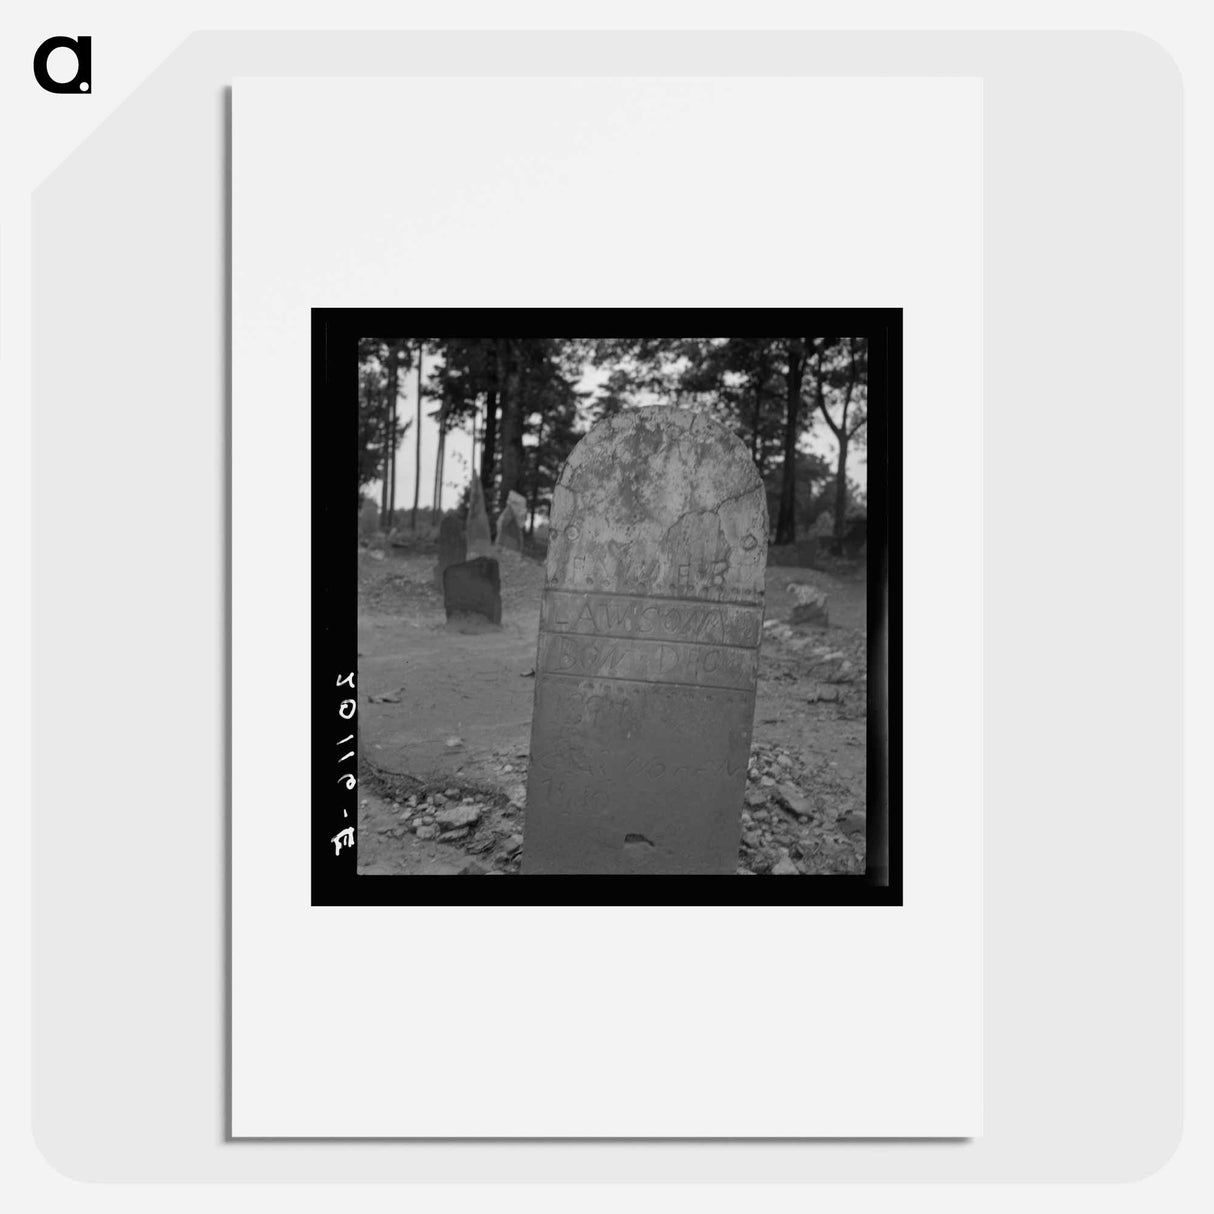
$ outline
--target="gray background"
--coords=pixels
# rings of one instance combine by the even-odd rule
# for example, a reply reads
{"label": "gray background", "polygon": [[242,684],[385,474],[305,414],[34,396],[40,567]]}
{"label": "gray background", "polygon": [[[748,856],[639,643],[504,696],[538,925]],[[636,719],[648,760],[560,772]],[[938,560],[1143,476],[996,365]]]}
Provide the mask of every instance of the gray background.
{"label": "gray background", "polygon": [[[1166,1162],[1180,1136],[1180,589],[1180,76],[1159,46],[1137,35],[495,34],[231,34],[193,35],[34,194],[34,1123],[38,1144],[54,1166],[76,1179],[391,1179],[1117,1180],[1144,1177]],[[223,1143],[226,1095],[226,351],[226,85],[234,75],[398,75],[402,62],[425,64],[425,74],[979,75],[985,79],[985,1137],[973,1142],[655,1143]],[[141,443],[158,427],[189,454],[171,465],[154,464]],[[813,1047],[772,1054],[794,1083]],[[67,371],[87,367],[92,388]]]}

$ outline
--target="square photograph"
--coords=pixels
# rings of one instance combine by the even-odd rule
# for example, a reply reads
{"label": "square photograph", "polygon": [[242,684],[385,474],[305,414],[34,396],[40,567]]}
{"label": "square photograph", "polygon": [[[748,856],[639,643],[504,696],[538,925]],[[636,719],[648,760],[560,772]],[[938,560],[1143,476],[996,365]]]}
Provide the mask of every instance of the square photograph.
{"label": "square photograph", "polygon": [[[891,310],[314,310],[312,415],[313,904],[525,903],[636,904],[657,900],[703,903],[900,904],[902,878],[899,762],[901,311]],[[743,335],[702,339],[665,336],[694,326]],[[417,337],[443,328],[507,336]],[[633,336],[524,337],[523,333],[568,332]],[[505,882],[447,881],[446,877],[504,876]],[[753,336],[782,328],[801,337]]]}

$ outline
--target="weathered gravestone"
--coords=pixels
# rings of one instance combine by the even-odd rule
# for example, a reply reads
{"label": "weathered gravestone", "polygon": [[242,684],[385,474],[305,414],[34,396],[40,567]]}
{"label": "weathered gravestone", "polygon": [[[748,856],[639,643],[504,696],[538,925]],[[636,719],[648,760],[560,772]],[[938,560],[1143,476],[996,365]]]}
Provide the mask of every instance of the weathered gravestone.
{"label": "weathered gravestone", "polygon": [[521,530],[526,527],[527,503],[523,495],[513,490],[507,494],[507,504],[514,514]]}
{"label": "weathered gravestone", "polygon": [[463,525],[458,515],[452,511],[444,514],[440,522],[438,538],[438,557],[435,574],[436,583],[441,590],[443,586],[443,576],[445,569],[452,565],[464,562],[467,555],[467,548]]}
{"label": "weathered gravestone", "polygon": [[596,425],[571,452],[554,491],[545,588],[542,598],[522,868],[523,873],[734,873],[737,864],[741,811],[750,751],[762,620],[767,522],[764,485],[741,442],[709,417],[676,408],[650,407],[619,414]]}
{"label": "weathered gravestone", "polygon": [[498,562],[490,557],[477,557],[465,562],[448,566],[443,573],[444,601],[447,618],[453,620],[463,617],[480,616],[494,624],[501,624],[500,576]]}
{"label": "weathered gravestone", "polygon": [[517,517],[511,506],[507,505],[502,511],[498,518],[496,543],[499,548],[521,553],[522,549],[522,534]]}
{"label": "weathered gravestone", "polygon": [[471,483],[466,532],[467,540],[467,552],[469,556],[491,556],[492,546],[489,523],[482,486],[478,477],[474,476]]}

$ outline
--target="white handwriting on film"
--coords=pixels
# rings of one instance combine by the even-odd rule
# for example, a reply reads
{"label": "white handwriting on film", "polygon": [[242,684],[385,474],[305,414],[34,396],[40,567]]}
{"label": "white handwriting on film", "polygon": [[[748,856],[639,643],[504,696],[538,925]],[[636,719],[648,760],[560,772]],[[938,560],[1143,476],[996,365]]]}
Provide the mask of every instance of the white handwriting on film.
{"label": "white handwriting on film", "polygon": [[[353,847],[355,840],[355,829],[350,824],[331,837],[337,856],[341,853],[343,847]],[[356,702],[354,698],[342,699],[338,709],[338,718],[348,722],[354,717],[356,710]],[[357,786],[357,779],[353,772],[346,772],[338,776],[338,783],[343,784],[348,791]],[[354,671],[338,677],[336,687],[346,686],[354,691]],[[355,757],[356,751],[351,748],[338,759],[339,765]],[[337,745],[342,746],[354,740],[355,736],[353,732],[338,741]],[[342,811],[343,819],[348,819],[348,810],[343,806]]]}

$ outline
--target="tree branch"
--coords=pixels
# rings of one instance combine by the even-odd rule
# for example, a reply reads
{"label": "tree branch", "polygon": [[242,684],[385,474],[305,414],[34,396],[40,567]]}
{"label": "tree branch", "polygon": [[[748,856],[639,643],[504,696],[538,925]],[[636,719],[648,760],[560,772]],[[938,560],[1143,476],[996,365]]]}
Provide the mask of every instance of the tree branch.
{"label": "tree branch", "polygon": [[815,388],[816,406],[826,420],[829,427],[838,440],[842,438],[840,429],[831,417],[827,409],[823,389],[823,354],[827,339],[822,339],[823,344],[819,348],[817,352],[818,365],[815,380]]}
{"label": "tree branch", "polygon": [[848,377],[840,426],[843,431],[847,431],[847,419],[855,383],[854,338],[848,338]]}

